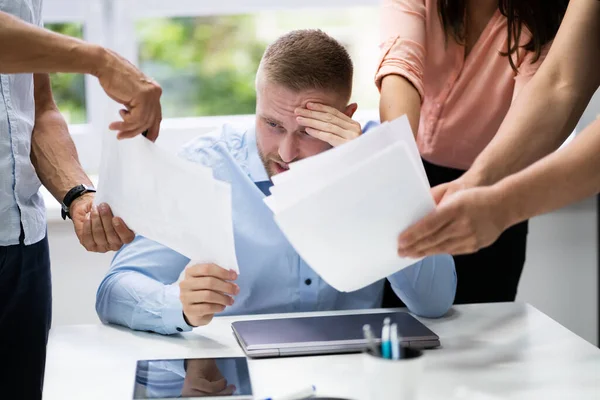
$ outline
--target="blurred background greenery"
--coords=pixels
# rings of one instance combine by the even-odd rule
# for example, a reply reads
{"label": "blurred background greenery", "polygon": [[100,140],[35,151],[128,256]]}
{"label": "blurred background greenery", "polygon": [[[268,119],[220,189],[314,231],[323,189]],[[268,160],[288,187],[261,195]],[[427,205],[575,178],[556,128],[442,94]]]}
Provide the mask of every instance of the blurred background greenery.
{"label": "blurred background greenery", "polygon": [[[163,88],[162,106],[164,118],[216,115],[253,114],[255,106],[254,76],[266,44],[255,37],[255,17],[243,15],[228,16],[145,19],[137,22],[136,29],[139,48],[138,64],[144,72],[160,83]],[[68,74],[53,74],[51,78],[55,100],[69,123],[86,123],[84,78],[80,75]],[[46,24],[47,28],[57,32],[81,38],[83,33],[82,24]]]}
{"label": "blurred background greenery", "polygon": [[255,19],[249,16],[237,15],[233,16],[148,19],[137,22],[137,28],[139,43],[139,64],[143,71],[159,82],[163,88],[163,112],[166,117],[176,117],[218,115],[253,114],[255,107],[254,77],[266,44],[257,40],[255,32]]}
{"label": "blurred background greenery", "polygon": [[[346,46],[352,57],[355,65],[353,101],[359,102],[359,110],[378,109],[378,93],[372,81],[379,53],[377,24],[364,22],[377,20],[377,7],[350,7],[346,9],[300,10],[263,11],[252,14],[139,19],[135,23],[135,38],[138,51],[137,65],[163,87],[162,105],[164,118],[254,114],[256,97],[254,90],[255,73],[266,45],[281,35],[294,29],[307,28],[319,28],[334,36]],[[84,76],[69,74],[53,74],[51,78],[55,99],[68,124],[87,123]],[[83,37],[85,26],[79,23],[52,23],[45,26],[51,30],[79,38]]]}
{"label": "blurred background greenery", "polygon": [[[61,111],[68,123],[78,124],[87,123],[86,108],[85,84],[83,75],[58,73],[60,74],[51,74],[51,80],[54,97]],[[76,23],[55,23],[51,24],[46,24],[45,27],[56,32],[79,38],[83,38],[83,25]]]}

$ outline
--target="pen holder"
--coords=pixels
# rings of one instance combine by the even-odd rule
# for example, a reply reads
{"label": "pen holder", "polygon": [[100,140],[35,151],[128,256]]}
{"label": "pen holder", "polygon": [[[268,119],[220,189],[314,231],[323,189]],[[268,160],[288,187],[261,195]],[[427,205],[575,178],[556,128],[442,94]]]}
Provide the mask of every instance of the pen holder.
{"label": "pen holder", "polygon": [[374,400],[390,399],[399,400],[417,400],[420,387],[423,370],[423,352],[417,349],[403,348],[401,351],[401,358],[397,360],[387,359],[383,358],[379,355],[375,355],[370,349],[363,353],[363,364],[365,383],[368,391],[369,399]]}

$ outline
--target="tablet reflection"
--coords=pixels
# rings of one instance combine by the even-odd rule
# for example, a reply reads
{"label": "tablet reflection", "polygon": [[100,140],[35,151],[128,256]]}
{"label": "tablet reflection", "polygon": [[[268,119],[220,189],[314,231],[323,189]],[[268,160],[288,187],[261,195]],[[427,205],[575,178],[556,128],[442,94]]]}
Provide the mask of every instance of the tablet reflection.
{"label": "tablet reflection", "polygon": [[243,395],[252,394],[246,358],[217,358],[211,359],[161,360],[139,361],[137,366],[134,399],[170,398]]}

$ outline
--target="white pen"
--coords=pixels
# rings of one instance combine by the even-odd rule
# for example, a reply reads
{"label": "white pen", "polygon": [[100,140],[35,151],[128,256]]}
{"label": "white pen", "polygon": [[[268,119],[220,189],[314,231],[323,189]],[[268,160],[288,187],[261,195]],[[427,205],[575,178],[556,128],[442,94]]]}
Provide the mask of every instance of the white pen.
{"label": "white pen", "polygon": [[370,350],[372,352],[373,356],[380,356],[380,352],[376,344],[375,345],[375,340],[374,335],[369,324],[365,324],[363,327],[363,334],[366,341],[367,346]]}
{"label": "white pen", "polygon": [[301,389],[292,393],[289,393],[285,395],[269,397],[263,400],[298,400],[310,398],[314,396],[316,392],[316,388],[314,384],[312,386]]}
{"label": "white pen", "polygon": [[394,324],[391,324],[390,332],[390,336],[392,355],[392,359],[397,361],[400,357],[400,347],[398,333],[398,328],[396,323],[392,323]]}

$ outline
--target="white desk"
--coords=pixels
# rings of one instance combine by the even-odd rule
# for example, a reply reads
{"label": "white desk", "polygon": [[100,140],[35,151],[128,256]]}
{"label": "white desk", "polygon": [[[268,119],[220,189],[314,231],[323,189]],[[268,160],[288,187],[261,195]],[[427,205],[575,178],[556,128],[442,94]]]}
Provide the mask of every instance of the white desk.
{"label": "white desk", "polygon": [[[427,352],[421,399],[544,399],[600,399],[600,350],[574,334],[531,306],[517,303],[457,306],[442,320],[421,320],[440,336],[443,348]],[[140,359],[239,356],[243,354],[231,332],[230,321],[255,317],[217,318],[208,326],[183,335],[169,337],[100,325],[65,326],[53,329],[50,335],[44,393],[44,400],[91,399],[131,399],[136,360]],[[281,393],[289,385],[298,386],[315,383],[319,395],[344,396],[353,399],[363,399],[366,394],[361,372],[361,354],[349,355],[249,360],[250,372],[255,394],[260,397]]]}

